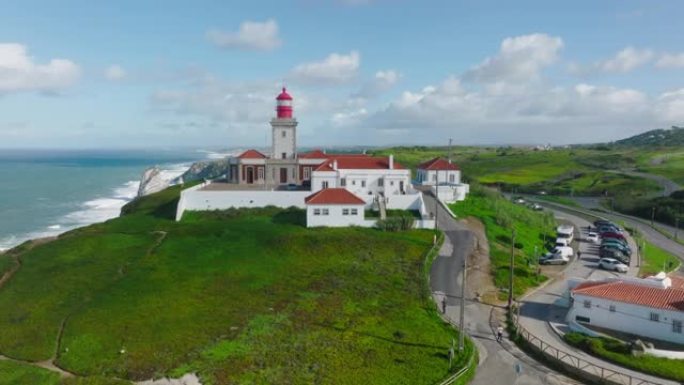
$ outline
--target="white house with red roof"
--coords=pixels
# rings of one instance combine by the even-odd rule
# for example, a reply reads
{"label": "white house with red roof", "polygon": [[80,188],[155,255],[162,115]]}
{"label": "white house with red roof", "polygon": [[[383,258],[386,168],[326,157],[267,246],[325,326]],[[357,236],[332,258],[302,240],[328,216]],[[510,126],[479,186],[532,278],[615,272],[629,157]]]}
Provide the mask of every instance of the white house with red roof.
{"label": "white house with red roof", "polygon": [[469,192],[469,185],[462,183],[460,168],[449,159],[436,157],[417,166],[416,182],[421,185],[426,186],[431,186],[436,192],[440,199],[448,203],[464,200]]}
{"label": "white house with red roof", "polygon": [[344,188],[326,188],[318,191],[305,198],[305,202],[307,210],[307,227],[318,227],[322,226],[333,227],[360,226],[369,227],[374,225],[375,221],[365,220],[364,213],[366,202]]}
{"label": "white house with red roof", "polygon": [[[297,150],[297,121],[293,115],[293,97],[284,88],[276,98],[276,117],[270,121],[272,138],[270,155],[252,148],[229,160],[229,169],[223,180],[213,181],[181,191],[176,218],[181,219],[184,210],[205,210],[226,209],[232,207],[263,207],[269,205],[284,207],[294,206],[308,209],[312,226],[329,226],[368,225],[363,216],[365,208],[379,210],[382,218],[386,209],[416,210],[424,218],[418,225],[422,227],[429,227],[432,219],[424,204],[422,194],[411,186],[411,171],[395,161],[392,155],[386,157],[370,156],[366,154],[337,154],[316,150],[300,154]],[[352,195],[356,206],[363,202],[363,207],[349,207]],[[343,195],[347,198],[344,204],[334,200]],[[329,188],[332,192],[318,193]],[[460,182],[460,170],[456,179]],[[329,199],[333,201],[326,203],[320,203]],[[329,206],[311,208],[324,204]]]}
{"label": "white house with red roof", "polygon": [[663,272],[658,275],[646,278],[617,278],[600,281],[587,281],[580,283],[570,290],[572,302],[565,320],[571,325],[582,325],[612,330],[652,339],[676,343],[684,345],[684,279],[666,276]]}

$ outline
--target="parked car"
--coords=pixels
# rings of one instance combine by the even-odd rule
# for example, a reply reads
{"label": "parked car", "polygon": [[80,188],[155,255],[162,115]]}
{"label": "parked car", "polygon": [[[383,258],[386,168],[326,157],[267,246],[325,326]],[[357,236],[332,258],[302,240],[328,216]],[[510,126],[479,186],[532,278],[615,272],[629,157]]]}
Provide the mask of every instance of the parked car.
{"label": "parked car", "polygon": [[555,253],[559,253],[566,257],[570,258],[574,255],[574,251],[572,247],[566,246],[557,246],[550,252]]}
{"label": "parked car", "polygon": [[519,196],[513,198],[513,202],[519,204],[524,204],[526,202],[525,199]]}
{"label": "parked car", "polygon": [[604,244],[600,246],[600,250],[616,250],[626,255],[631,257],[632,252],[631,249],[625,247],[617,244]]}
{"label": "parked car", "polygon": [[609,238],[604,238],[601,240],[601,244],[605,244],[614,243],[620,244],[628,247],[629,245],[626,239],[622,238],[613,238],[607,237]]}
{"label": "parked car", "polygon": [[593,222],[594,226],[597,228],[604,225],[614,225],[611,221],[605,220],[598,220]]}
{"label": "parked car", "polygon": [[574,237],[574,226],[570,225],[561,225],[556,228],[557,234],[557,238],[564,238],[568,240],[569,245],[572,241]]}
{"label": "parked car", "polygon": [[611,232],[618,233],[622,233],[622,231],[619,227],[607,225],[602,225],[604,226],[601,226],[597,229],[599,233],[599,234],[604,233]]}
{"label": "parked car", "polygon": [[629,267],[618,260],[611,258],[601,258],[599,261],[598,266],[603,269],[613,271],[624,273],[628,273]]}
{"label": "parked car", "polygon": [[593,232],[589,232],[586,237],[586,240],[589,242],[597,244],[600,240],[598,233]]}
{"label": "parked car", "polygon": [[570,245],[570,243],[567,238],[557,238],[555,242],[555,247],[566,247]]}
{"label": "parked car", "polygon": [[529,207],[532,209],[536,211],[540,211],[544,209],[543,208],[540,204],[536,203],[534,203]]}
{"label": "parked car", "polygon": [[616,259],[622,262],[622,263],[629,264],[630,262],[630,258],[621,252],[616,250],[611,250],[605,249],[599,251],[599,257],[602,258],[609,258]]}
{"label": "parked car", "polygon": [[625,238],[623,234],[612,232],[608,232],[606,233],[601,233],[601,237],[605,239],[608,238],[614,238],[618,239],[625,240]]}
{"label": "parked car", "polygon": [[539,264],[545,265],[558,264],[566,264],[570,261],[568,257],[559,252],[550,252],[539,258]]}

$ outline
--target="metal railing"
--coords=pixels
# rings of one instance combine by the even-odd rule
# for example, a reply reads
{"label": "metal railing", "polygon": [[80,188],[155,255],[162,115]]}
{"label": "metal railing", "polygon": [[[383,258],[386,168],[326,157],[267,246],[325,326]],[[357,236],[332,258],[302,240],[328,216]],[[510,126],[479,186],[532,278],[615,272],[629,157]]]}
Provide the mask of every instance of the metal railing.
{"label": "metal railing", "polygon": [[554,347],[531,333],[518,323],[516,322],[517,335],[524,340],[531,349],[541,354],[546,358],[564,367],[567,371],[572,372],[576,375],[581,377],[590,379],[596,382],[623,385],[659,385],[670,381],[665,380],[661,383],[653,382],[594,364],[580,357]]}
{"label": "metal railing", "polygon": [[466,374],[468,370],[472,367],[473,363],[474,351],[471,355],[467,364],[457,372],[450,376],[438,385],[451,385],[453,384],[464,375]]}

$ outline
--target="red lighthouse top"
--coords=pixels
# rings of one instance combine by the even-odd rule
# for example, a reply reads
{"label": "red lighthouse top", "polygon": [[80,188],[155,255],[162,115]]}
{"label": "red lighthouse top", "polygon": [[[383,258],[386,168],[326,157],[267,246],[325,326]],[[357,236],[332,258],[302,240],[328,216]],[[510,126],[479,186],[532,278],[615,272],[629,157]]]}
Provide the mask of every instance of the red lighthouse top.
{"label": "red lighthouse top", "polygon": [[277,118],[283,118],[290,119],[293,117],[292,96],[288,94],[285,87],[283,87],[282,92],[278,95],[276,99],[277,103],[276,112],[277,110]]}

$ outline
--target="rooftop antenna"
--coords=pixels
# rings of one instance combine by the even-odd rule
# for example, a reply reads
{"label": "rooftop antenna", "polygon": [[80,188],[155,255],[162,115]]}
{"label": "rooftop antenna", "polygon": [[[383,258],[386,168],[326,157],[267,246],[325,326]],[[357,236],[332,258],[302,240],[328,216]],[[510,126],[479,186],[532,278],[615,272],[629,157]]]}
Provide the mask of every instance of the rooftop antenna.
{"label": "rooftop antenna", "polygon": [[450,164],[452,161],[452,138],[449,138],[448,155],[448,160]]}

